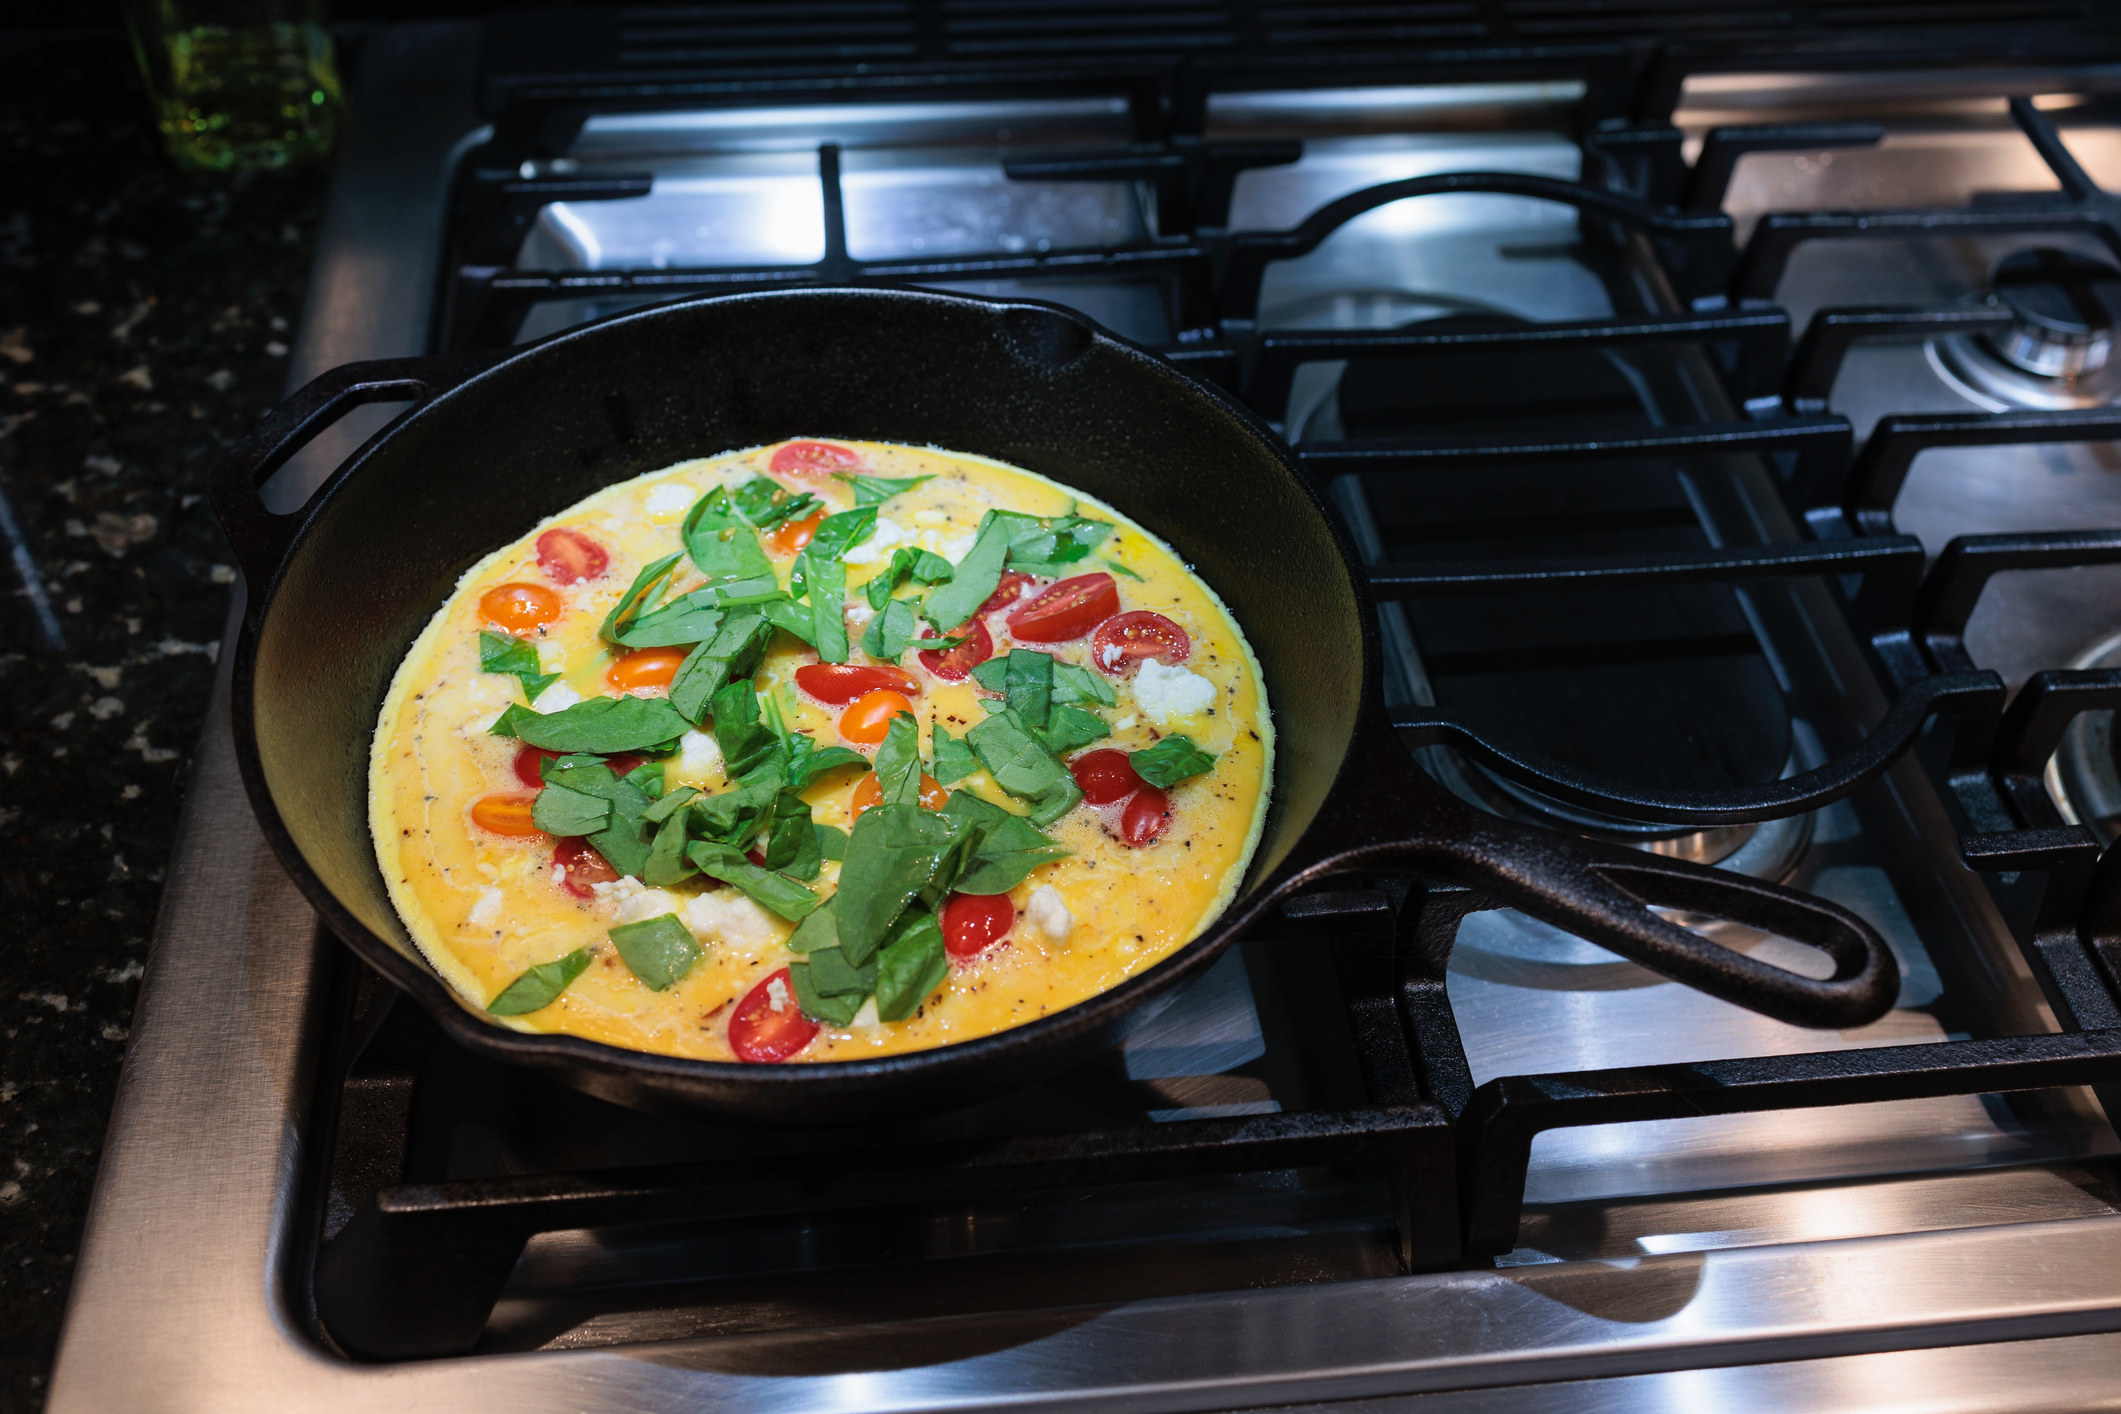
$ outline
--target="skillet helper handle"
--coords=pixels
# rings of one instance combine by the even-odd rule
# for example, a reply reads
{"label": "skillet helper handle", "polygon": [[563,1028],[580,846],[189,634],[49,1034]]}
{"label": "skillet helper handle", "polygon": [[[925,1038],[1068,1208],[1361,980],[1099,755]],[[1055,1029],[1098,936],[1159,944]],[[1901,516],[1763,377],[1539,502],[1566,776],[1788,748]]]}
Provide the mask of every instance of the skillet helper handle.
{"label": "skillet helper handle", "polygon": [[355,408],[369,403],[410,401],[417,407],[454,388],[496,361],[490,356],[443,356],[350,362],[324,372],[276,406],[254,430],[227,451],[208,476],[207,494],[246,578],[254,587],[271,581],[301,526],[339,476],[335,471],[298,510],[275,514],[262,500],[259,487],[304,446]]}

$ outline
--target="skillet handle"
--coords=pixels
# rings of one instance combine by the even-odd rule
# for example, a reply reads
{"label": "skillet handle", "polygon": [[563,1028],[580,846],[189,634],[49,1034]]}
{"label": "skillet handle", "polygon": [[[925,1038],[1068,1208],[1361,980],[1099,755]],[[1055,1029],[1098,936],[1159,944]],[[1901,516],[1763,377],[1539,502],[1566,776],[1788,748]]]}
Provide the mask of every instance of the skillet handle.
{"label": "skillet handle", "polygon": [[344,364],[321,374],[275,407],[253,431],[229,449],[212,470],[207,481],[207,495],[252,590],[272,581],[296,535],[345,469],[339,468],[295,511],[277,514],[266,507],[258,491],[262,484],[308,443],[358,406],[378,402],[412,401],[415,409],[496,363],[494,356],[445,356],[376,360]]}
{"label": "skillet handle", "polygon": [[[1457,884],[1600,945],[1698,991],[1794,1025],[1847,1029],[1878,1019],[1897,1000],[1900,968],[1881,936],[1864,920],[1835,904],[1763,880],[1506,820],[1476,809],[1438,785],[1384,726],[1369,729],[1370,750],[1351,754],[1352,778],[1364,784],[1345,809],[1323,816],[1313,829],[1331,837],[1321,853],[1283,867],[1261,891],[1247,919],[1283,894],[1327,876],[1400,864],[1434,879]],[[1701,913],[1791,939],[1825,952],[1835,966],[1829,978],[1809,978],[1719,945],[1651,910],[1653,905]]]}

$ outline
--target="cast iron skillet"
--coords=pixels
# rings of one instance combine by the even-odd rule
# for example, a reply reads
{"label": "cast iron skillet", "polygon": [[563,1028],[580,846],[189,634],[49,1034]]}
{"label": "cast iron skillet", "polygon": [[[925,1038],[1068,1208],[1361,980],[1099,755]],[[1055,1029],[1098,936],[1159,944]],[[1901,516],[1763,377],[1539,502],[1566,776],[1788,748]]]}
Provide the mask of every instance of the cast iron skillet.
{"label": "cast iron skillet", "polygon": [[[821,1122],[956,1105],[1023,1085],[1111,1043],[1171,999],[1284,894],[1334,873],[1396,866],[1469,886],[1718,997],[1797,1024],[1846,1028],[1882,1015],[1897,994],[1897,967],[1875,932],[1845,910],[1766,883],[1503,821],[1467,806],[1424,775],[1384,722],[1374,615],[1346,539],[1284,445],[1241,406],[1066,309],[906,289],[808,289],[689,300],[615,317],[494,358],[402,360],[348,365],[321,376],[281,406],[213,472],[211,498],[244,570],[250,595],[234,664],[234,728],[243,775],[263,829],[292,876],[338,935],[474,1052],[535,1067],[602,1097],[643,1107],[711,1110],[758,1121]],[[682,1060],[499,1026],[459,998],[420,957],[389,902],[366,825],[368,744],[388,682],[415,637],[470,563],[605,484],[680,461],[797,435],[935,445],[1026,466],[1112,503],[1167,540],[1227,601],[1260,657],[1279,738],[1271,811],[1245,892],[1204,935],[1115,989],[1024,1027],[946,1047],[863,1062],[769,1066]],[[270,514],[256,488],[303,443],[356,404],[409,399],[417,405],[366,444],[295,514]],[[1813,944],[1834,960],[1832,978],[1814,981],[1720,947],[1648,910],[1648,903],[1721,916]]]}

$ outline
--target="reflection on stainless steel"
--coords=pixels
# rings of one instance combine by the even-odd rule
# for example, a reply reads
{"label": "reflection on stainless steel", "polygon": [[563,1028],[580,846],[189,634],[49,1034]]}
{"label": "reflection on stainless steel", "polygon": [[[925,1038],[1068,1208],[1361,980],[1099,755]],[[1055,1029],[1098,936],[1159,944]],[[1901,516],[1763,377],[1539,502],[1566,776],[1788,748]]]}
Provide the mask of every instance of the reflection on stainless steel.
{"label": "reflection on stainless steel", "polygon": [[[2066,822],[2090,826],[2108,843],[2121,836],[2121,756],[2117,756],[2113,711],[2097,711],[2081,714],[2068,727],[2044,774],[2049,794]],[[2078,669],[2121,668],[2121,634],[2094,646],[2068,666]]]}

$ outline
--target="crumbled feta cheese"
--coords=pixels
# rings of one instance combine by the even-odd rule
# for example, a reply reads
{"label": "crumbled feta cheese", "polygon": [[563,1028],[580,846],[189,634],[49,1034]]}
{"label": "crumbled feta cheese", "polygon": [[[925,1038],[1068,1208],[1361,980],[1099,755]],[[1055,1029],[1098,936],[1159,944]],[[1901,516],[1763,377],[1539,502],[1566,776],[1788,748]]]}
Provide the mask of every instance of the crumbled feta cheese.
{"label": "crumbled feta cheese", "polygon": [[778,940],[779,932],[771,915],[752,899],[733,889],[720,889],[697,894],[685,902],[682,920],[702,943],[722,942],[734,950],[754,950],[766,947]]}
{"label": "crumbled feta cheese", "polygon": [[857,600],[846,603],[845,612],[847,621],[852,629],[859,630],[865,627],[875,616],[875,611],[870,608],[866,602]]}
{"label": "crumbled feta cheese", "polygon": [[554,886],[561,887],[565,885],[567,876],[565,866],[555,863],[550,870],[549,879]]}
{"label": "crumbled feta cheese", "polygon": [[563,682],[555,682],[546,688],[531,705],[533,710],[542,713],[549,713],[559,711],[583,701],[582,696]]}
{"label": "crumbled feta cheese", "polygon": [[695,493],[692,487],[682,482],[666,482],[649,491],[644,503],[645,510],[650,516],[668,515],[688,509],[695,499]]}
{"label": "crumbled feta cheese", "polygon": [[643,887],[622,900],[613,920],[619,924],[638,922],[668,914],[681,913],[686,902],[675,894],[659,889]]}
{"label": "crumbled feta cheese", "polygon": [[907,538],[907,530],[889,518],[879,517],[869,536],[841,556],[846,565],[861,565],[874,563],[888,558],[890,552]]}
{"label": "crumbled feta cheese", "polygon": [[977,540],[976,532],[967,532],[956,537],[942,541],[934,547],[934,552],[954,565],[961,561]]}
{"label": "crumbled feta cheese", "polygon": [[785,1012],[791,1000],[787,984],[780,977],[776,976],[769,981],[767,993],[770,1009],[777,1014]]}
{"label": "crumbled feta cheese", "polygon": [[1143,715],[1160,728],[1167,726],[1172,718],[1197,715],[1213,705],[1217,690],[1209,680],[1182,667],[1169,667],[1154,659],[1144,659],[1133,683],[1135,700]]}
{"label": "crumbled feta cheese", "polygon": [[679,775],[694,778],[704,778],[722,767],[723,757],[718,744],[712,736],[697,730],[684,732],[680,739],[680,751],[677,765]]}
{"label": "crumbled feta cheese", "polygon": [[1027,903],[1026,916],[1031,923],[1053,943],[1064,942],[1072,931],[1074,919],[1056,888],[1050,884],[1044,884],[1034,891]]}
{"label": "crumbled feta cheese", "polygon": [[591,885],[592,892],[599,901],[616,900],[622,903],[646,888],[636,876],[622,875],[617,880],[596,882]]}
{"label": "crumbled feta cheese", "polygon": [[915,512],[912,518],[917,525],[930,526],[945,524],[949,518],[947,512],[933,508],[927,508]]}
{"label": "crumbled feta cheese", "polygon": [[467,916],[467,921],[479,927],[490,927],[499,920],[503,899],[502,891],[496,887],[486,887],[481,889]]}
{"label": "crumbled feta cheese", "polygon": [[1131,712],[1112,722],[1112,728],[1115,733],[1129,731],[1138,724],[1138,717]]}

